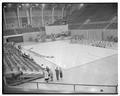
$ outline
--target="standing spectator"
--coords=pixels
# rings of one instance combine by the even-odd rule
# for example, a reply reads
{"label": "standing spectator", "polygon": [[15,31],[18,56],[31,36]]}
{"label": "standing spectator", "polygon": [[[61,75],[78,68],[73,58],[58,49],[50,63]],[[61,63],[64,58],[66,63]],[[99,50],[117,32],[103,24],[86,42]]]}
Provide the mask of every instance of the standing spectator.
{"label": "standing spectator", "polygon": [[59,71],[58,67],[56,67],[55,71],[56,73],[56,77],[58,81],[59,79]]}
{"label": "standing spectator", "polygon": [[53,74],[52,70],[49,70],[50,78],[51,81],[53,81]]}
{"label": "standing spectator", "polygon": [[63,77],[63,73],[61,68],[59,68],[60,76],[61,80]]}
{"label": "standing spectator", "polygon": [[45,80],[48,84],[49,76],[47,75],[49,75],[46,69],[45,68],[44,75]]}
{"label": "standing spectator", "polygon": [[46,66],[46,69],[49,74],[49,70],[50,70],[48,66]]}

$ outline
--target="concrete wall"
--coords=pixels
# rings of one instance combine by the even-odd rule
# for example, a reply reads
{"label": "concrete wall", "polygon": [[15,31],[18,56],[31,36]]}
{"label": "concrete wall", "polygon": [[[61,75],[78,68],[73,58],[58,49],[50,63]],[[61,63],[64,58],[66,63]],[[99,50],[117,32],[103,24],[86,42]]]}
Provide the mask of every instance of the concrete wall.
{"label": "concrete wall", "polygon": [[30,41],[35,41],[35,39],[36,39],[38,34],[42,34],[42,32],[33,32],[31,33],[24,33],[23,36],[23,41],[25,42],[29,42],[30,40],[31,37],[33,39]]}
{"label": "concrete wall", "polygon": [[102,37],[105,41],[106,40],[108,36],[118,37],[118,31],[116,30],[111,29],[111,30],[95,29],[83,30],[74,29],[76,30],[71,30],[71,35],[83,35],[84,37],[84,39],[95,40],[102,40]]}
{"label": "concrete wall", "polygon": [[[38,35],[43,34],[42,32],[33,32],[31,33],[27,33],[16,35],[5,36],[3,37],[3,41],[4,43],[7,42],[7,39],[10,38],[13,40],[10,40],[15,42],[18,41],[17,38],[15,40],[14,38],[18,36],[23,38],[22,42],[35,42],[35,38],[36,39]],[[31,37],[31,41],[30,39]]]}
{"label": "concrete wall", "polygon": [[[71,30],[71,35],[83,35],[84,37],[84,39],[95,40],[102,40],[103,37],[103,40],[106,40],[108,36],[118,37],[118,31],[116,30],[104,30],[106,31],[100,30]],[[44,33],[41,32],[34,32],[30,33],[26,33],[22,34],[23,38],[23,42],[29,42],[30,40],[30,38],[32,38],[31,41],[36,41],[34,40],[38,37],[36,36]],[[5,42],[7,37],[5,35],[4,39],[4,43]],[[103,31],[103,35],[102,33]]]}

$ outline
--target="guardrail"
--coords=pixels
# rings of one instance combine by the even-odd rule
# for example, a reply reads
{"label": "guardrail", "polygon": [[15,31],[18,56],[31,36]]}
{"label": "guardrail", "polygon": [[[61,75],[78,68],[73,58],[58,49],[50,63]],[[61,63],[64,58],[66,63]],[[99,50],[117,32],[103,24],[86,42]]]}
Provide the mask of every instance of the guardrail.
{"label": "guardrail", "polygon": [[[108,93],[117,94],[118,92],[117,88],[118,90],[118,85],[96,85],[92,84],[94,85],[90,84],[92,85],[88,84],[75,84],[61,83],[55,83],[49,82],[51,83],[41,82],[28,82],[26,83],[36,84],[36,89],[37,89],[39,90],[43,88],[41,87],[42,88],[39,87],[43,85],[41,84],[47,84],[45,85],[50,87],[49,91],[50,90],[53,91],[51,90],[58,91],[68,92],[81,93]],[[54,84],[56,88],[59,87],[57,88],[59,89],[55,89],[51,87],[48,85],[52,85],[53,86]],[[62,87],[62,91],[61,89]],[[70,87],[70,91],[69,89]]]}

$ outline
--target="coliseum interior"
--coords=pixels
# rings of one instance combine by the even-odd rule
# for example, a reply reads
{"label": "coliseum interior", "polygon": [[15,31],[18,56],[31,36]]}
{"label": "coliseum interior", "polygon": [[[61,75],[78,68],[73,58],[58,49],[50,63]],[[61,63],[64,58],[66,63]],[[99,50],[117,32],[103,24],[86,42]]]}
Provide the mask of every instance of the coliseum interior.
{"label": "coliseum interior", "polygon": [[[2,70],[3,94],[20,93],[56,93],[60,94],[64,93],[95,94],[118,94],[118,41],[118,4],[116,3],[62,3],[44,3],[46,4],[38,3],[24,3],[2,3],[2,35],[3,39],[2,46]],[[49,79],[47,83],[44,79],[46,70],[53,71],[53,81]],[[63,70],[63,78],[57,80],[55,70],[56,66]]]}

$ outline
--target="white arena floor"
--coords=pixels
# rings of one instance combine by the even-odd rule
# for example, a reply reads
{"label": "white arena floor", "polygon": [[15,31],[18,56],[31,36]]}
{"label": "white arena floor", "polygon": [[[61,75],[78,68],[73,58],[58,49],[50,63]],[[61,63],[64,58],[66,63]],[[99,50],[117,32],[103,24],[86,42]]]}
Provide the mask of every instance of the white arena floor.
{"label": "white arena floor", "polygon": [[[41,55],[45,56],[49,56],[47,59],[47,57],[43,57],[46,59],[56,64],[57,65],[61,66],[62,68],[67,69],[81,65],[86,64],[99,59],[109,56],[116,54],[117,54],[117,51],[116,50],[108,49],[97,47],[83,45],[77,44],[72,44],[68,42],[70,41],[54,41],[56,42],[41,43],[34,45],[30,45],[24,46],[24,50],[25,49],[27,50],[32,49],[30,50]],[[37,60],[35,55],[35,59],[34,56],[32,56],[39,65],[39,60]],[[51,56],[54,56],[54,58],[48,58]],[[30,54],[29,51],[28,53]],[[32,53],[31,55],[33,55]]]}
{"label": "white arena floor", "polygon": [[[43,64],[50,67],[54,73],[54,79],[53,83],[60,83],[79,84],[88,84],[107,85],[117,85],[118,73],[117,74],[118,65],[118,61],[117,54],[118,54],[117,50],[108,49],[104,48],[95,47],[86,45],[77,44],[73,44],[66,40],[67,41],[58,41],[42,43],[38,43],[31,45],[25,45],[24,43],[23,48],[28,51],[25,51],[33,57],[37,64]],[[67,90],[72,87],[67,88],[68,86],[61,87],[57,85],[41,84],[38,86],[42,89],[57,89],[55,90],[62,88],[61,89],[65,90],[64,87]],[[55,66],[61,66],[63,69],[63,76],[64,74],[63,80],[61,80],[57,81],[55,75],[55,69],[54,71]],[[32,86],[32,88],[36,88],[36,85],[27,83],[25,84],[19,85],[19,86],[27,88],[31,88],[29,87]],[[38,79],[36,80],[30,82],[44,82],[44,79]],[[55,57],[53,58],[47,58],[46,56],[50,57],[53,56]],[[38,56],[40,55],[44,56],[42,57]],[[31,50],[32,52],[29,51]],[[79,85],[78,88],[79,90]]]}

